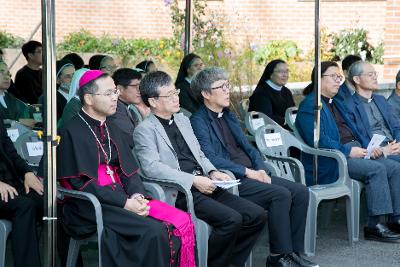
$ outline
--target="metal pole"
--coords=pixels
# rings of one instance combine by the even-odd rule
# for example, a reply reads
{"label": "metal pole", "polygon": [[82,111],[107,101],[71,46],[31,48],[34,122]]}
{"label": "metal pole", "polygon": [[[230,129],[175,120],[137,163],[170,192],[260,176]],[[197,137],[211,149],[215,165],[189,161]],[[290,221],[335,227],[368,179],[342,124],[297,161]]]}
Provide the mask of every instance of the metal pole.
{"label": "metal pole", "polygon": [[[40,21],[31,33],[29,37],[28,36],[27,41],[30,41],[36,33],[40,27],[42,22]],[[22,50],[20,50],[10,65],[9,69],[11,70],[17,61],[20,56],[21,56],[22,52]]]}
{"label": "metal pole", "polygon": [[184,54],[186,55],[190,53],[192,49],[192,28],[193,16],[193,12],[192,1],[190,0],[186,0],[185,17],[185,45]]}
{"label": "metal pole", "polygon": [[54,141],[57,133],[56,120],[56,91],[55,62],[56,58],[55,39],[55,0],[42,0],[42,31],[43,53],[43,90],[45,98],[44,106],[45,110],[45,130],[43,138],[44,146],[45,200],[45,210],[44,221],[46,234],[45,253],[45,262],[44,266],[49,266],[53,267],[57,266],[56,257],[57,210],[56,199],[56,163],[55,159],[56,155],[56,142]]}
{"label": "metal pole", "polygon": [[[315,66],[314,81],[316,81],[314,84],[315,99],[314,104],[314,147],[317,148],[319,147],[320,131],[320,111],[322,107],[321,98],[321,70],[320,47],[320,0],[315,0]],[[314,156],[313,165],[313,184],[318,184],[318,156]]]}

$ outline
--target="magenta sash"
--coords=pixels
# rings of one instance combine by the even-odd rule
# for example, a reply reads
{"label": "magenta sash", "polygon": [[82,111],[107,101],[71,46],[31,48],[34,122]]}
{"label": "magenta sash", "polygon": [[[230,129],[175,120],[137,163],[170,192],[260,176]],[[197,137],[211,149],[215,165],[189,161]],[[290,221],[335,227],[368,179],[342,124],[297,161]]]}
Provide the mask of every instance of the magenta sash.
{"label": "magenta sash", "polygon": [[180,237],[181,241],[180,262],[180,267],[196,267],[195,261],[194,246],[195,242],[194,231],[194,226],[191,220],[191,216],[187,213],[173,207],[167,204],[157,200],[152,200],[147,204],[150,206],[149,215],[150,216],[156,219],[170,223],[176,228],[174,231],[174,235]]}

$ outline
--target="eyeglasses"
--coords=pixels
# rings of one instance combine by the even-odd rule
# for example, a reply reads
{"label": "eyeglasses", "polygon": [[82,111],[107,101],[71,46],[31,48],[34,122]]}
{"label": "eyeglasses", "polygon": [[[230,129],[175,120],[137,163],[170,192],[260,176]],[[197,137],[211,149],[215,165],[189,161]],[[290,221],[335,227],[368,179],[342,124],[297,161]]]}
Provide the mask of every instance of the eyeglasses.
{"label": "eyeglasses", "polygon": [[367,76],[374,79],[377,78],[379,73],[375,71],[366,73],[359,74],[362,75]]}
{"label": "eyeglasses", "polygon": [[109,97],[113,96],[118,95],[120,94],[120,90],[119,89],[115,89],[113,90],[109,90],[104,93],[88,93],[92,95],[97,95]]}
{"label": "eyeglasses", "polygon": [[220,89],[225,93],[230,91],[231,87],[230,83],[228,82],[225,83],[220,86],[210,88],[212,89],[210,90],[215,90]]}
{"label": "eyeglasses", "polygon": [[129,84],[124,87],[132,87],[136,89],[140,89],[139,88],[140,83],[136,83],[138,84]]}
{"label": "eyeglasses", "polygon": [[334,74],[330,74],[328,75],[322,75],[323,77],[326,76],[324,77],[329,77],[333,79],[335,81],[340,81],[340,82],[344,79],[342,75]]}
{"label": "eyeglasses", "polygon": [[180,89],[177,89],[167,95],[163,96],[160,95],[156,97],[163,97],[169,99],[173,99],[171,98],[179,96],[180,93]]}
{"label": "eyeglasses", "polygon": [[289,74],[289,70],[277,70],[279,71],[274,71],[274,73],[276,73],[280,75],[286,74],[287,76]]}

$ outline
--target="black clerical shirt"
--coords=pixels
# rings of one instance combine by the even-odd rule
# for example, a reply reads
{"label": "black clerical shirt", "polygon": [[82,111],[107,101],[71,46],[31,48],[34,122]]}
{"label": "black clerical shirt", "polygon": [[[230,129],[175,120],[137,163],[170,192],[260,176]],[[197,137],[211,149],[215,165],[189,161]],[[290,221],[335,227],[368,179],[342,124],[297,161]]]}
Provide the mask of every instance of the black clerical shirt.
{"label": "black clerical shirt", "polygon": [[208,110],[217,126],[219,130],[225,144],[226,149],[227,149],[230,156],[230,160],[237,164],[241,165],[247,168],[252,168],[252,164],[251,160],[244,150],[238,145],[226,121],[223,116],[218,117],[218,113]]}
{"label": "black clerical shirt", "polygon": [[339,111],[336,107],[333,100],[324,96],[322,96],[322,98],[328,107],[332,114],[334,118],[339,131],[340,136],[340,140],[342,144],[345,144],[356,140],[356,139],[350,128],[347,125],[345,121]]}
{"label": "black clerical shirt", "polygon": [[156,117],[160,122],[164,128],[177,155],[179,164],[181,171],[188,173],[192,173],[195,171],[200,172],[201,175],[202,169],[193,155],[188,145],[184,139],[173,118],[173,116],[171,120],[167,120],[156,116]]}

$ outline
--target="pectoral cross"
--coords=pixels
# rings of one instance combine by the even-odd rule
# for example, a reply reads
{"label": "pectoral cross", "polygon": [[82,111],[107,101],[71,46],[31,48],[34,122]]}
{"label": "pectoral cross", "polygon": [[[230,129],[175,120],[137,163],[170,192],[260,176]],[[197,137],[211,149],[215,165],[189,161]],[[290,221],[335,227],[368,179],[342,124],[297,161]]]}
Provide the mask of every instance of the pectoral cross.
{"label": "pectoral cross", "polygon": [[109,165],[106,165],[106,170],[107,176],[108,174],[113,182],[114,184],[115,182],[114,178],[113,174],[114,176],[114,171],[111,169]]}

